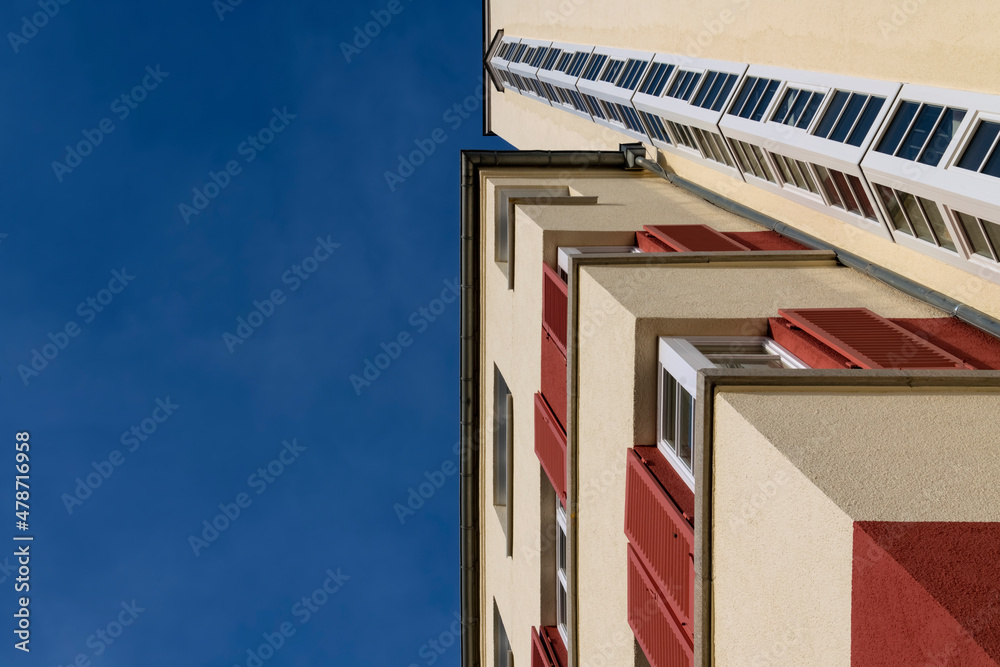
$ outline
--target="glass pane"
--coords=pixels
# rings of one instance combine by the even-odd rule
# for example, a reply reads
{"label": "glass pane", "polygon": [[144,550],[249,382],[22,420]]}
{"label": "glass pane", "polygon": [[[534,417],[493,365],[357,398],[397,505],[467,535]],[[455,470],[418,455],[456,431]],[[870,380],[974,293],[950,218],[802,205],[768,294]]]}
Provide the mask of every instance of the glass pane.
{"label": "glass pane", "polygon": [[751,147],[760,164],[760,168],[764,173],[764,177],[771,182],[776,183],[778,182],[772,173],[764,155],[762,150],[756,146],[751,145]]}
{"label": "glass pane", "polygon": [[856,214],[861,214],[861,210],[852,192],[844,174],[835,170],[831,170],[840,198],[844,202],[846,210]]}
{"label": "glass pane", "polygon": [[867,96],[855,93],[850,98],[839,121],[829,137],[832,141],[845,142],[849,133],[857,120],[867,100]]}
{"label": "glass pane", "polygon": [[729,113],[736,115],[740,115],[740,112],[747,99],[750,92],[755,84],[757,79],[754,77],[749,77],[744,84]]}
{"label": "glass pane", "polygon": [[676,405],[677,401],[677,390],[679,386],[676,381],[667,371],[663,369],[662,384],[663,390],[661,410],[661,436],[669,448],[676,452],[675,433],[676,433],[677,415]]}
{"label": "glass pane", "polygon": [[1000,225],[986,220],[980,220],[985,231],[997,256],[1000,257]]}
{"label": "glass pane", "polygon": [[914,196],[905,192],[897,191],[897,195],[903,207],[905,213],[913,228],[917,238],[931,243],[935,243],[934,237],[920,209]]}
{"label": "glass pane", "polygon": [[800,91],[791,88],[786,91],[775,113],[772,118],[772,121],[779,123],[784,123],[790,109],[793,101]]}
{"label": "glass pane", "polygon": [[797,164],[805,182],[807,189],[813,193],[818,195],[819,191],[808,165],[805,163],[797,161]]}
{"label": "glass pane", "polygon": [[943,154],[947,148],[965,116],[965,110],[947,108],[944,113],[938,126],[920,157],[919,162],[933,166],[937,166]]}
{"label": "glass pane", "polygon": [[826,110],[818,127],[814,134],[820,137],[827,138],[848,98],[849,94],[843,91],[837,91],[834,95],[829,105]]}
{"label": "glass pane", "polygon": [[879,152],[891,155],[895,154],[898,145],[916,113],[920,105],[912,102],[903,102],[899,107],[887,131],[883,136],[876,149]]}
{"label": "glass pane", "polygon": [[787,122],[788,125],[797,124],[802,115],[805,110],[811,96],[811,94],[805,91],[803,91],[795,100],[792,106]]}
{"label": "glass pane", "polygon": [[695,348],[704,355],[746,355],[750,354],[755,355],[765,355],[774,356],[764,346],[761,342],[745,342],[738,340],[730,342],[696,344]]}
{"label": "glass pane", "polygon": [[719,368],[730,368],[734,369],[747,368],[783,368],[784,366],[779,358],[743,358],[720,355],[709,359]]}
{"label": "glass pane", "polygon": [[986,163],[981,171],[981,173],[996,177],[1000,177],[1000,150],[994,149],[990,157],[987,159]]}
{"label": "glass pane", "polygon": [[557,570],[565,570],[567,561],[566,556],[567,547],[566,546],[566,535],[561,526],[557,524]]}
{"label": "glass pane", "polygon": [[865,217],[875,220],[878,220],[872,204],[866,193],[860,180],[855,176],[847,174],[847,178],[852,188],[852,192],[863,210]]}
{"label": "glass pane", "polygon": [[775,80],[770,80],[750,119],[756,121],[761,120],[777,89],[779,85],[779,82]]}
{"label": "glass pane", "polygon": [[756,154],[751,146],[743,142],[740,142],[741,147],[744,149],[747,160],[752,170],[753,174],[762,179],[767,179],[762,169]]}
{"label": "glass pane", "polygon": [[1000,124],[985,121],[980,124],[957,166],[969,170],[978,171],[995,139],[1000,131]]}
{"label": "glass pane", "polygon": [[796,126],[801,129],[807,129],[826,95],[818,93],[813,93],[807,106]]}
{"label": "glass pane", "polygon": [[751,91],[746,103],[739,113],[740,117],[749,118],[761,97],[765,89],[769,82],[767,79],[759,79],[756,83]]}
{"label": "glass pane", "polygon": [[558,606],[557,615],[558,613],[557,623],[564,626],[568,623],[567,606],[567,593],[565,588],[560,583],[558,586]]}
{"label": "glass pane", "polygon": [[677,441],[676,453],[687,468],[693,471],[692,459],[694,420],[694,398],[683,388],[678,385],[678,404]]}
{"label": "glass pane", "polygon": [[854,146],[861,146],[884,103],[884,98],[876,97],[870,97],[860,118],[847,141],[848,144]]}
{"label": "glass pane", "polygon": [[742,172],[746,173],[750,173],[751,171],[749,164],[746,159],[738,142],[733,142],[731,145],[735,156]]}
{"label": "glass pane", "polygon": [[788,167],[796,186],[801,189],[805,190],[807,187],[798,167],[796,159],[787,159]]}
{"label": "glass pane", "polygon": [[722,107],[729,95],[737,79],[736,75],[731,74],[727,76],[722,89],[714,102],[711,109],[715,111],[720,111]]}
{"label": "glass pane", "polygon": [[970,244],[974,253],[986,257],[990,259],[994,259],[988,243],[976,219],[971,216],[956,211],[955,214],[957,218],[958,222]]}
{"label": "glass pane", "polygon": [[716,143],[717,149],[726,164],[731,167],[735,167],[735,166],[721,136],[712,132],[710,136]]}
{"label": "glass pane", "polygon": [[844,208],[843,202],[837,191],[831,175],[828,170],[824,167],[816,165],[816,169],[820,179],[820,183],[831,205],[840,208]]}
{"label": "glass pane", "polygon": [[935,202],[917,196],[917,199],[925,216],[929,222],[940,245],[945,248],[957,252],[956,247],[946,226],[940,214],[940,210]]}
{"label": "glass pane", "polygon": [[904,217],[892,190],[880,184],[875,184],[875,188],[889,216],[893,226],[896,230],[912,236],[912,232]]}
{"label": "glass pane", "polygon": [[778,167],[781,176],[784,183],[791,185],[794,185],[794,181],[789,170],[784,157],[778,154],[773,154],[774,160]]}
{"label": "glass pane", "polygon": [[[714,73],[716,77],[709,91],[704,100],[705,101],[699,105],[705,108],[709,108],[713,107],[716,99],[719,94],[721,89],[727,78],[726,76],[720,73]],[[709,85],[707,79],[704,88]]]}
{"label": "glass pane", "polygon": [[908,160],[915,160],[920,153],[941,113],[944,108],[934,105],[924,105],[918,114],[914,122],[896,154],[900,158]]}
{"label": "glass pane", "polygon": [[692,103],[697,106],[701,106],[709,92],[710,88],[716,80],[718,73],[713,71],[711,71],[706,74],[704,82],[697,94]]}

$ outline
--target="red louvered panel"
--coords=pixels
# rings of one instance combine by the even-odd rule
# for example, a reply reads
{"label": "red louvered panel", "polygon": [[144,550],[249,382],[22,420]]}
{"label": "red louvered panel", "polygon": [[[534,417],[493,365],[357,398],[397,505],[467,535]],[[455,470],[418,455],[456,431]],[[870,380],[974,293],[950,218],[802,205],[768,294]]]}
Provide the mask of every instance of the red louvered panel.
{"label": "red louvered panel", "polygon": [[769,326],[769,336],[776,342],[794,355],[812,369],[847,369],[852,367],[851,361],[814,337],[799,329],[793,327],[789,321],[782,318],[768,318]]}
{"label": "red louvered panel", "polygon": [[847,308],[843,309],[780,309],[779,314],[796,326],[810,334],[846,357],[860,368],[871,369],[966,369],[971,368],[955,356],[924,340],[914,334],[865,308]]}
{"label": "red louvered panel", "polygon": [[564,504],[566,503],[566,437],[541,393],[536,393],[534,398],[535,408],[535,452],[544,470],[557,494]]}
{"label": "red louvered panel", "polygon": [[543,263],[543,325],[551,334],[565,357],[566,355],[566,347],[568,304],[568,288],[566,284],[552,268]]}
{"label": "red louvered panel", "polygon": [[540,385],[541,391],[561,427],[565,431],[567,412],[567,361],[565,355],[559,348],[553,337],[543,327],[541,343],[541,374]]}
{"label": "red louvered panel", "polygon": [[627,450],[625,535],[649,572],[662,595],[688,636],[693,637],[692,615],[694,602],[694,539],[693,528],[634,450]]}
{"label": "red louvered panel", "polygon": [[637,245],[640,251],[646,253],[651,253],[674,252],[674,250],[647,232],[642,231],[636,233],[637,241]]}
{"label": "red louvered panel", "polygon": [[532,626],[531,631],[531,667],[554,667],[546,650],[546,648],[542,642],[538,632]]}
{"label": "red louvered panel", "polygon": [[628,550],[628,588],[627,603],[629,624],[648,661],[652,667],[688,667],[693,665],[693,643],[681,630],[669,607],[661,599],[652,580],[634,549],[629,545]]}
{"label": "red louvered panel", "polygon": [[679,252],[728,251],[745,251],[750,250],[747,246],[721,233],[706,225],[645,225],[644,229],[671,248]]}
{"label": "red louvered panel", "polygon": [[796,242],[773,231],[768,230],[764,231],[744,232],[724,232],[724,235],[746,246],[751,250],[766,251],[791,251],[808,250],[808,248]]}
{"label": "red louvered panel", "polygon": [[564,667],[567,663],[567,652],[561,636],[557,628],[553,626],[538,627],[537,633],[532,631],[533,647],[533,658],[532,667],[537,667],[534,661],[535,650],[534,648],[537,644],[539,659],[543,661],[537,664],[541,667]]}

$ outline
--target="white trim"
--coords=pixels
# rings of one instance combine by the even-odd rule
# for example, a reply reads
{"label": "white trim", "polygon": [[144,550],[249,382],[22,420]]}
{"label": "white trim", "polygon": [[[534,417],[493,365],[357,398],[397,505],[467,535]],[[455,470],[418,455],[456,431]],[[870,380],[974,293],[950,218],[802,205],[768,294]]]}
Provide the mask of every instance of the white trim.
{"label": "white trim", "polygon": [[623,254],[636,253],[641,251],[635,246],[594,246],[564,247],[560,246],[557,251],[557,266],[561,275],[565,280],[568,275],[569,267],[569,256],[574,256],[586,254],[609,253],[607,254],[619,253]]}

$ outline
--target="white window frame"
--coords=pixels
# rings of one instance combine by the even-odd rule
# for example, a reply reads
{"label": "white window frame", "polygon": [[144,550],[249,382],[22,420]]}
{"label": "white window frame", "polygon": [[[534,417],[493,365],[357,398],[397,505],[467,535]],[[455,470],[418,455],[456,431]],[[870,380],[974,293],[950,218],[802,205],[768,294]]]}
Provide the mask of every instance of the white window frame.
{"label": "white window frame", "polygon": [[[572,198],[569,186],[559,185],[506,185],[496,187],[495,206],[494,261],[507,279],[509,291],[514,288],[515,235],[513,207],[520,203],[553,204],[576,203],[583,204],[596,202],[596,198],[580,197]],[[506,240],[506,258],[502,257],[501,243]]]}
{"label": "white window frame", "polygon": [[[536,74],[538,81],[565,89],[574,91],[580,94],[577,84],[579,76],[571,76],[563,72],[555,70],[547,70],[539,68]],[[564,54],[571,54],[584,53],[586,56],[584,68],[594,50],[594,47],[562,42],[552,42],[549,46],[561,49]],[[551,106],[555,107],[596,123],[596,121],[588,112],[579,110],[574,106],[563,103],[557,99],[551,101]]]}
{"label": "white window frame", "polygon": [[[508,63],[508,70],[509,72],[530,80],[539,81],[538,76],[539,67],[533,66],[529,63]],[[520,43],[524,44],[529,48],[548,48],[552,46],[552,42],[548,41],[529,39],[522,39]],[[540,96],[534,91],[529,89],[521,92],[525,96],[548,105],[552,104],[547,96]]]}
{"label": "white window frame", "polygon": [[795,369],[810,368],[804,362],[769,337],[753,336],[691,336],[687,337],[659,337],[659,344],[657,374],[657,447],[684,482],[694,491],[695,485],[695,469],[698,459],[695,453],[695,443],[692,435],[692,467],[688,468],[667,442],[664,426],[663,404],[664,374],[669,374],[697,402],[697,381],[699,370],[717,367],[708,357],[697,349],[696,345],[717,344],[760,344],[780,358],[786,368]]}
{"label": "white window frame", "polygon": [[[490,65],[497,71],[503,71],[510,75],[510,62],[498,55],[494,55],[490,60]],[[500,77],[498,77],[505,90],[509,90],[519,94],[522,92],[516,87],[511,85]],[[505,36],[501,41],[501,44],[513,44],[518,45],[522,42],[520,38],[510,38]],[[498,53],[501,46],[497,46]]]}
{"label": "white window frame", "polygon": [[[605,102],[619,105],[630,108],[633,112],[637,111],[632,104],[633,91],[619,88],[612,82],[600,81],[600,75],[605,70],[612,59],[624,60],[622,70],[616,78],[620,78],[626,66],[629,59],[638,59],[648,62],[639,79],[638,88],[648,72],[654,54],[647,51],[606,47],[594,47],[593,53],[608,56],[608,60],[602,67],[596,80],[583,79],[582,72],[576,83],[579,92]],[[637,132],[612,119],[593,118],[594,122],[641,142],[652,143],[652,139],[646,134]]]}
{"label": "white window frame", "polygon": [[[993,282],[1000,283],[1000,260],[996,261],[977,254],[973,250],[971,243],[961,228],[961,224],[958,220],[956,213],[957,212],[998,223],[997,218],[991,218],[991,215],[998,215],[985,206],[968,208],[953,208],[946,206],[941,207],[947,214],[945,220],[952,225],[955,231],[953,238],[961,248],[961,252],[969,258],[969,262],[974,268],[964,267]],[[976,210],[986,211],[983,213],[975,213]],[[1000,248],[996,249],[1000,252]]]}
{"label": "white window frame", "polygon": [[568,283],[569,261],[570,256],[577,256],[587,254],[623,254],[636,253],[641,252],[637,246],[592,246],[564,247],[560,246],[557,251],[557,263],[559,275]]}
{"label": "white window frame", "polygon": [[[566,563],[561,563],[559,546],[560,532],[565,543],[568,557],[568,537],[566,511],[557,497],[556,502],[556,574],[555,578],[556,584],[556,625],[565,645],[569,645],[568,626],[568,619],[569,593]],[[565,607],[561,602],[560,592],[565,592],[566,603]]]}

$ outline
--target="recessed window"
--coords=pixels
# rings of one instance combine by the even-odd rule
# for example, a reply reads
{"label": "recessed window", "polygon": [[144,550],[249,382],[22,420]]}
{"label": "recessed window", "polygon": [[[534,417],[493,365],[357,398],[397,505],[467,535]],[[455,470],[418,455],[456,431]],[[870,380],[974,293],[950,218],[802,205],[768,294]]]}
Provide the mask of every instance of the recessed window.
{"label": "recessed window", "polygon": [[961,168],[993,176],[1000,177],[1000,151],[997,150],[998,138],[1000,138],[1000,123],[986,121],[982,121],[979,125],[957,166]]}
{"label": "recessed window", "polygon": [[733,168],[737,168],[736,167],[725,145],[724,140],[721,135],[713,132],[703,130],[699,128],[693,128],[694,133],[700,144],[702,149],[702,153],[706,158]]}
{"label": "recessed window", "polygon": [[875,188],[895,230],[899,232],[954,252],[958,251],[936,203],[925,198],[879,184],[875,184]]}
{"label": "recessed window", "polygon": [[777,184],[777,180],[761,149],[758,147],[736,139],[730,139],[733,150],[744,174],[756,177]]}
{"label": "recessed window", "polygon": [[737,75],[714,71],[707,71],[704,80],[697,94],[691,102],[695,106],[720,112],[737,79]]}
{"label": "recessed window", "polygon": [[808,128],[825,97],[824,93],[788,87],[771,121],[803,129]]}
{"label": "recessed window", "polygon": [[938,166],[940,160],[966,115],[966,110],[933,105],[904,101],[900,105],[875,151],[933,166]]}
{"label": "recessed window", "polygon": [[834,94],[813,135],[857,147],[862,145],[885,101],[885,98],[859,93],[854,93],[838,90]]}
{"label": "recessed window", "polygon": [[640,111],[639,114],[646,126],[648,132],[653,138],[668,144],[671,142],[666,130],[663,120],[659,116]]}
{"label": "recessed window", "polygon": [[495,600],[494,601],[494,667],[514,667],[513,655],[510,643]]}
{"label": "recessed window", "polygon": [[575,54],[567,63],[565,73],[572,77],[576,77],[580,75],[580,71],[582,70],[587,59],[588,53],[580,52]]}
{"label": "recessed window", "polygon": [[679,70],[673,84],[667,92],[667,96],[674,98],[681,99],[686,101],[690,99],[702,77],[703,73],[685,70]]}
{"label": "recessed window", "polygon": [[657,62],[653,64],[644,82],[639,90],[640,93],[658,97],[661,96],[670,75],[674,69],[674,65],[670,64]]}
{"label": "recessed window", "polygon": [[630,59],[626,65],[624,70],[617,84],[618,87],[628,90],[635,90],[638,83],[649,62],[637,59]]}
{"label": "recessed window", "polygon": [[586,104],[587,109],[591,114],[591,115],[601,119],[606,119],[607,117],[598,99],[588,94],[583,94],[583,98]]}
{"label": "recessed window", "polygon": [[778,80],[754,77],[747,77],[742,89],[730,110],[730,114],[759,122],[763,116],[780,84]]}
{"label": "recessed window", "polygon": [[551,70],[562,52],[560,48],[551,48],[548,54],[540,66],[542,69]]}
{"label": "recessed window", "polygon": [[1000,224],[956,211],[955,215],[961,231],[965,237],[973,254],[995,261],[1000,263]]}
{"label": "recessed window", "polygon": [[590,59],[585,70],[582,75],[582,78],[587,80],[596,81],[598,76],[607,60],[609,56],[602,54],[593,54]]}
{"label": "recessed window", "polygon": [[568,644],[568,590],[567,567],[567,524],[566,513],[560,501],[556,499],[556,613],[557,627],[562,637],[564,644]]}
{"label": "recessed window", "polygon": [[624,65],[624,60],[611,59],[604,71],[599,80],[603,82],[612,82],[616,81]]}
{"label": "recessed window", "polygon": [[509,478],[508,473],[511,453],[512,395],[500,371],[495,366],[494,398],[494,498],[494,505],[504,507],[508,504]]}
{"label": "recessed window", "polygon": [[694,490],[694,462],[696,458],[695,427],[697,372],[706,368],[808,368],[803,362],[772,340],[764,337],[706,337],[674,338],[660,337],[658,392],[658,447],[685,482]]}

